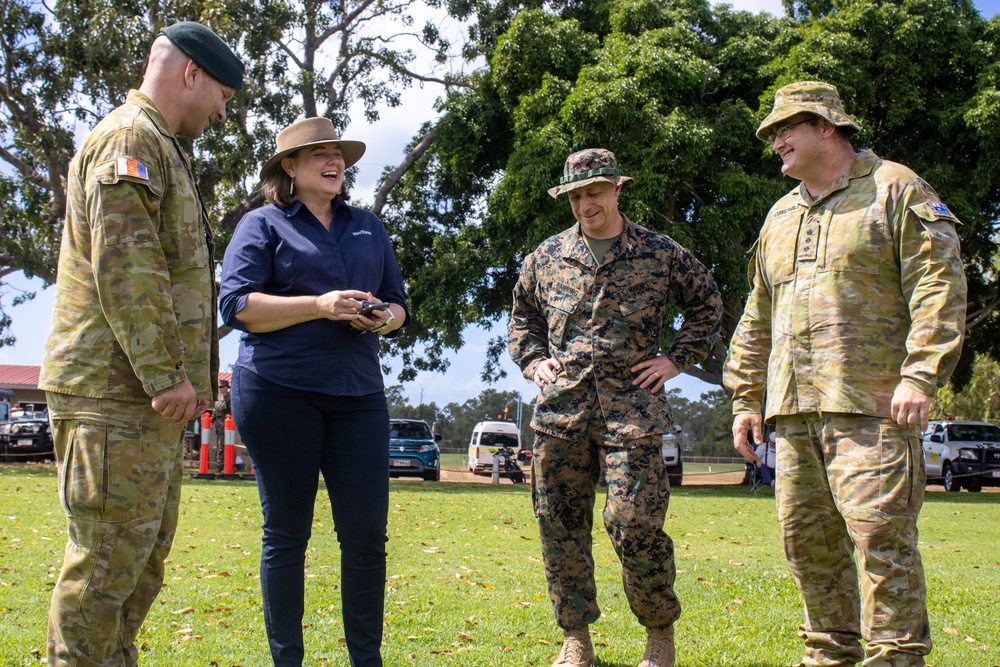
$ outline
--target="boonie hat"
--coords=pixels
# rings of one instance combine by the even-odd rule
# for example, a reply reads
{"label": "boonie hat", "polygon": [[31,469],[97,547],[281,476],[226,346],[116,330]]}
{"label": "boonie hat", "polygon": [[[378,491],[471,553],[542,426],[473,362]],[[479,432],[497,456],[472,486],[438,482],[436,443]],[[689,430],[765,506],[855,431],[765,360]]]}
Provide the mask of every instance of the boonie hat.
{"label": "boonie hat", "polygon": [[829,83],[811,81],[803,81],[784,86],[776,91],[774,105],[771,112],[763,121],[756,132],[757,138],[764,140],[773,126],[800,113],[805,112],[824,118],[835,126],[850,127],[860,131],[860,127],[844,110],[837,88]]}
{"label": "boonie hat", "polygon": [[323,117],[314,117],[298,121],[279,132],[276,138],[276,153],[262,166],[259,179],[263,180],[270,176],[279,166],[281,159],[302,148],[318,144],[335,143],[339,145],[347,168],[355,164],[365,154],[366,146],[363,142],[339,139],[331,119]]}
{"label": "boonie hat", "polygon": [[549,189],[548,193],[554,198],[566,192],[583,187],[597,181],[602,180],[610,182],[616,186],[626,184],[633,181],[632,177],[625,176],[617,166],[617,161],[615,155],[607,149],[591,148],[572,153],[565,161],[563,175],[560,179],[560,185]]}
{"label": "boonie hat", "polygon": [[161,29],[160,34],[164,35],[178,48],[215,79],[225,85],[236,90],[242,89],[245,66],[228,45],[211,29],[197,22],[183,21]]}

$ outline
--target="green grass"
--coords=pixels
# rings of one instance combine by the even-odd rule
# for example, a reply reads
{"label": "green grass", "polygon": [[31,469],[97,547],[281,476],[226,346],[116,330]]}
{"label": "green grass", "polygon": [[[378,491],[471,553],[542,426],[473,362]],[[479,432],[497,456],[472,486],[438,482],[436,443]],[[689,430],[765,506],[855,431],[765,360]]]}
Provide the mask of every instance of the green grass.
{"label": "green grass", "polygon": [[[384,657],[386,665],[548,666],[560,639],[547,598],[528,486],[399,481],[392,482]],[[802,610],[783,558],[772,496],[751,496],[739,486],[683,486],[672,495],[667,528],[675,543],[678,571],[677,590],[685,610],[677,628],[679,666],[778,667],[796,662],[802,651],[796,633]],[[185,485],[181,525],[169,563],[165,587],[144,626],[142,664],[159,667],[216,665],[256,667],[269,664],[262,621],[258,575],[260,513],[253,482],[188,481]],[[1000,666],[1000,561],[995,536],[1000,517],[1000,493],[952,494],[929,493],[921,519],[921,539],[928,577],[930,616],[936,646],[929,663],[941,667]],[[5,465],[0,474],[0,666],[36,664],[44,649],[47,605],[66,541],[64,519],[56,498],[54,469],[41,466]],[[320,493],[308,558],[306,616],[307,664],[347,665],[339,613],[339,556],[326,498]],[[601,618],[593,628],[601,667],[635,667],[644,638],[621,592],[619,566],[598,519],[595,540]]]}

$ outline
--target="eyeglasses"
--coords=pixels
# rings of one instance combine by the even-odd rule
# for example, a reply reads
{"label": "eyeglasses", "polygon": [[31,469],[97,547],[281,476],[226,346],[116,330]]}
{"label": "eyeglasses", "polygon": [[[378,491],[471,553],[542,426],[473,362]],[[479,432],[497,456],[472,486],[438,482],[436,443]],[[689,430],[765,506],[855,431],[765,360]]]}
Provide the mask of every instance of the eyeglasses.
{"label": "eyeglasses", "polygon": [[808,118],[794,123],[786,124],[765,136],[764,139],[767,143],[773,145],[776,139],[787,141],[791,133],[792,128],[799,125],[813,121],[813,118]]}

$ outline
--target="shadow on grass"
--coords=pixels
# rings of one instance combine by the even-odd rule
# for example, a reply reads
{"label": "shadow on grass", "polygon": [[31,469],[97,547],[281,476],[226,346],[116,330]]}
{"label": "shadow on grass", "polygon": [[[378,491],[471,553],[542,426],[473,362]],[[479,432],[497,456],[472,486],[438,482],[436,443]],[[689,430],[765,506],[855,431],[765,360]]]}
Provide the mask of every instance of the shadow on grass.
{"label": "shadow on grass", "polygon": [[[782,662],[762,662],[755,660],[744,662],[726,662],[724,667],[788,667],[788,663]],[[596,667],[635,667],[635,662],[624,663],[618,662],[605,661],[598,658],[596,661]],[[683,655],[678,658],[677,663],[680,667],[690,663],[685,662]],[[719,662],[717,666],[709,666],[712,667],[722,667],[723,663]]]}

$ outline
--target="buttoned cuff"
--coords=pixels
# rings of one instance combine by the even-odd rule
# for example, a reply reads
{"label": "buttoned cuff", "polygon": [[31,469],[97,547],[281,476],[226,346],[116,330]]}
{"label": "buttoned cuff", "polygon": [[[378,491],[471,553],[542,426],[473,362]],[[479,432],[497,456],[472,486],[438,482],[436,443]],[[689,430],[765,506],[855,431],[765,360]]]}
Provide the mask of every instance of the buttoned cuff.
{"label": "buttoned cuff", "polygon": [[746,399],[734,399],[733,404],[733,415],[748,413],[755,414],[760,414],[762,406],[760,402]]}
{"label": "buttoned cuff", "polygon": [[534,382],[534,374],[537,369],[538,365],[544,361],[544,358],[540,358],[530,363],[522,369],[522,374],[528,382]]}
{"label": "buttoned cuff", "polygon": [[164,376],[159,377],[144,383],[143,388],[149,396],[153,397],[183,382],[187,379],[183,367],[179,367],[174,371]]}
{"label": "buttoned cuff", "polygon": [[903,378],[901,381],[902,384],[925,395],[932,397],[936,394],[937,387],[935,384],[924,382],[910,378]]}

